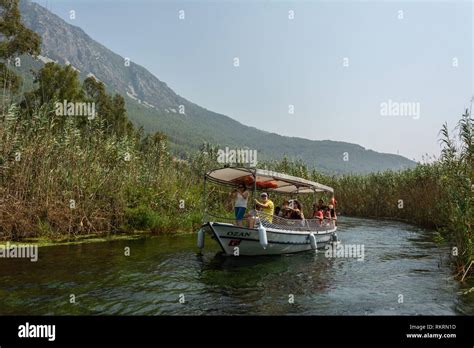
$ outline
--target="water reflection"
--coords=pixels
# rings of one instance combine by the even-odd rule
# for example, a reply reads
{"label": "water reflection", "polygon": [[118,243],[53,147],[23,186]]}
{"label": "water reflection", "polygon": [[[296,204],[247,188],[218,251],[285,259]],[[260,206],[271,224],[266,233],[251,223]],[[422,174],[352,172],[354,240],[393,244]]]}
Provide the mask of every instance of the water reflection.
{"label": "water reflection", "polygon": [[[365,260],[324,257],[324,252],[309,252],[280,256],[248,257],[226,257],[221,254],[218,246],[208,240],[202,255],[197,252],[195,235],[161,236],[137,240],[62,247],[40,248],[40,259],[36,264],[23,260],[0,260],[0,314],[70,314],[151,315],[174,314],[180,315],[201,314],[329,315],[402,314],[473,314],[474,291],[469,291],[473,284],[459,284],[453,280],[449,262],[449,250],[435,245],[430,238],[430,233],[401,223],[343,218],[340,223],[339,237],[344,244],[365,244]],[[76,294],[76,304],[70,305],[69,294]],[[130,247],[131,257],[124,257],[124,247]],[[399,293],[404,295],[404,304],[398,303]],[[185,303],[178,302],[181,295],[185,295]]]}

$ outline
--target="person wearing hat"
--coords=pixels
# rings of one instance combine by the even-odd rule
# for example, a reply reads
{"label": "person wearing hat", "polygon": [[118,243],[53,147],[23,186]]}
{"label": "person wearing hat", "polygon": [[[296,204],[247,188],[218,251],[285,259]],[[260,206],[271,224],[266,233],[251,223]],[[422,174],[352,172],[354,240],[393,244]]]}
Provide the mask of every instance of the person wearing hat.
{"label": "person wearing hat", "polygon": [[[274,212],[274,203],[268,198],[268,194],[264,192],[263,191],[260,195],[261,201],[255,199],[255,203],[257,210],[263,211],[262,212],[266,215],[260,216],[260,220],[264,220],[271,223],[272,221],[273,216]],[[255,223],[255,217],[252,217],[254,218],[249,220],[249,228],[253,228]]]}
{"label": "person wearing hat", "polygon": [[290,212],[290,205],[289,200],[285,199],[282,204],[280,210],[278,214],[274,214],[276,215],[283,218],[289,218]]}

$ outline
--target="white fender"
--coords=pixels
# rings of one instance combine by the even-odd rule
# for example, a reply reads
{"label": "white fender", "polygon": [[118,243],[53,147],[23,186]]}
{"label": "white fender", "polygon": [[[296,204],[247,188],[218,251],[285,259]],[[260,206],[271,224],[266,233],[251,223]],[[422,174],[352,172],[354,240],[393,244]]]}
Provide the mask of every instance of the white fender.
{"label": "white fender", "polygon": [[203,249],[204,247],[205,235],[205,231],[201,228],[198,232],[197,244],[198,248]]}
{"label": "white fender", "polygon": [[317,242],[316,238],[313,233],[310,233],[309,235],[309,239],[310,241],[311,247],[313,250],[317,250]]}
{"label": "white fender", "polygon": [[267,235],[266,230],[262,224],[260,222],[259,228],[258,226],[259,241],[264,250],[265,250],[268,245]]}

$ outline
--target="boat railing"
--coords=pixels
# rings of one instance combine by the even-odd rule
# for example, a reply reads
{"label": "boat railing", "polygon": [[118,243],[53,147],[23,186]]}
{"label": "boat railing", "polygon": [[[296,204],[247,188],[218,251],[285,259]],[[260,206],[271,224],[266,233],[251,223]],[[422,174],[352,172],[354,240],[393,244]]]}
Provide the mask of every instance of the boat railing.
{"label": "boat railing", "polygon": [[[257,216],[264,227],[268,228],[284,230],[309,231],[325,231],[335,229],[335,220],[325,219],[321,220],[317,219],[305,219],[301,220],[295,219],[288,219],[274,215],[270,215],[260,211],[257,211]],[[212,221],[216,221],[235,224],[235,218],[233,217],[224,216],[210,213],[206,213],[204,222]]]}
{"label": "boat railing", "polygon": [[287,219],[279,216],[273,215],[258,211],[257,216],[264,227],[268,228],[289,230],[304,231],[322,231],[331,230],[335,228],[335,220],[331,219]]}

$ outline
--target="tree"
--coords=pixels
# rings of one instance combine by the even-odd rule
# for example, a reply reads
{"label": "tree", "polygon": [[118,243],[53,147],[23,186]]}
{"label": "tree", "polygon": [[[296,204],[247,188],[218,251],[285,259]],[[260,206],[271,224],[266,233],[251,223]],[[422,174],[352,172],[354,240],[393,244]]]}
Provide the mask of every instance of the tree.
{"label": "tree", "polygon": [[53,101],[63,102],[65,99],[69,102],[80,101],[85,97],[79,80],[79,73],[69,65],[63,67],[55,63],[48,63],[36,74],[34,82],[38,84],[38,89],[34,92],[39,99],[41,104],[47,103]]}
{"label": "tree", "polygon": [[21,21],[20,12],[18,6],[20,0],[0,0],[0,82],[4,90],[8,89],[13,91],[17,91],[21,82],[20,78],[13,73],[8,67],[12,59],[23,54],[29,54],[35,56],[40,53],[41,38],[38,34],[25,27]]}
{"label": "tree", "polygon": [[127,116],[124,98],[120,94],[115,94],[112,99],[112,115],[113,119],[112,121],[114,125],[115,130],[118,135],[130,134],[134,127],[132,125]]}
{"label": "tree", "polygon": [[63,67],[58,64],[50,62],[46,64],[35,74],[34,83],[38,85],[36,89],[30,92],[25,93],[24,100],[21,104],[22,108],[26,108],[30,111],[41,105],[52,102],[58,102],[62,103],[65,99],[68,102],[82,101],[84,98],[84,92],[81,87],[78,72],[68,65]]}
{"label": "tree", "polygon": [[83,87],[86,98],[95,103],[99,117],[105,120],[106,127],[108,132],[117,134],[119,136],[132,133],[134,128],[127,117],[124,98],[117,93],[113,97],[107,94],[104,84],[92,77],[89,77],[84,80]]}

